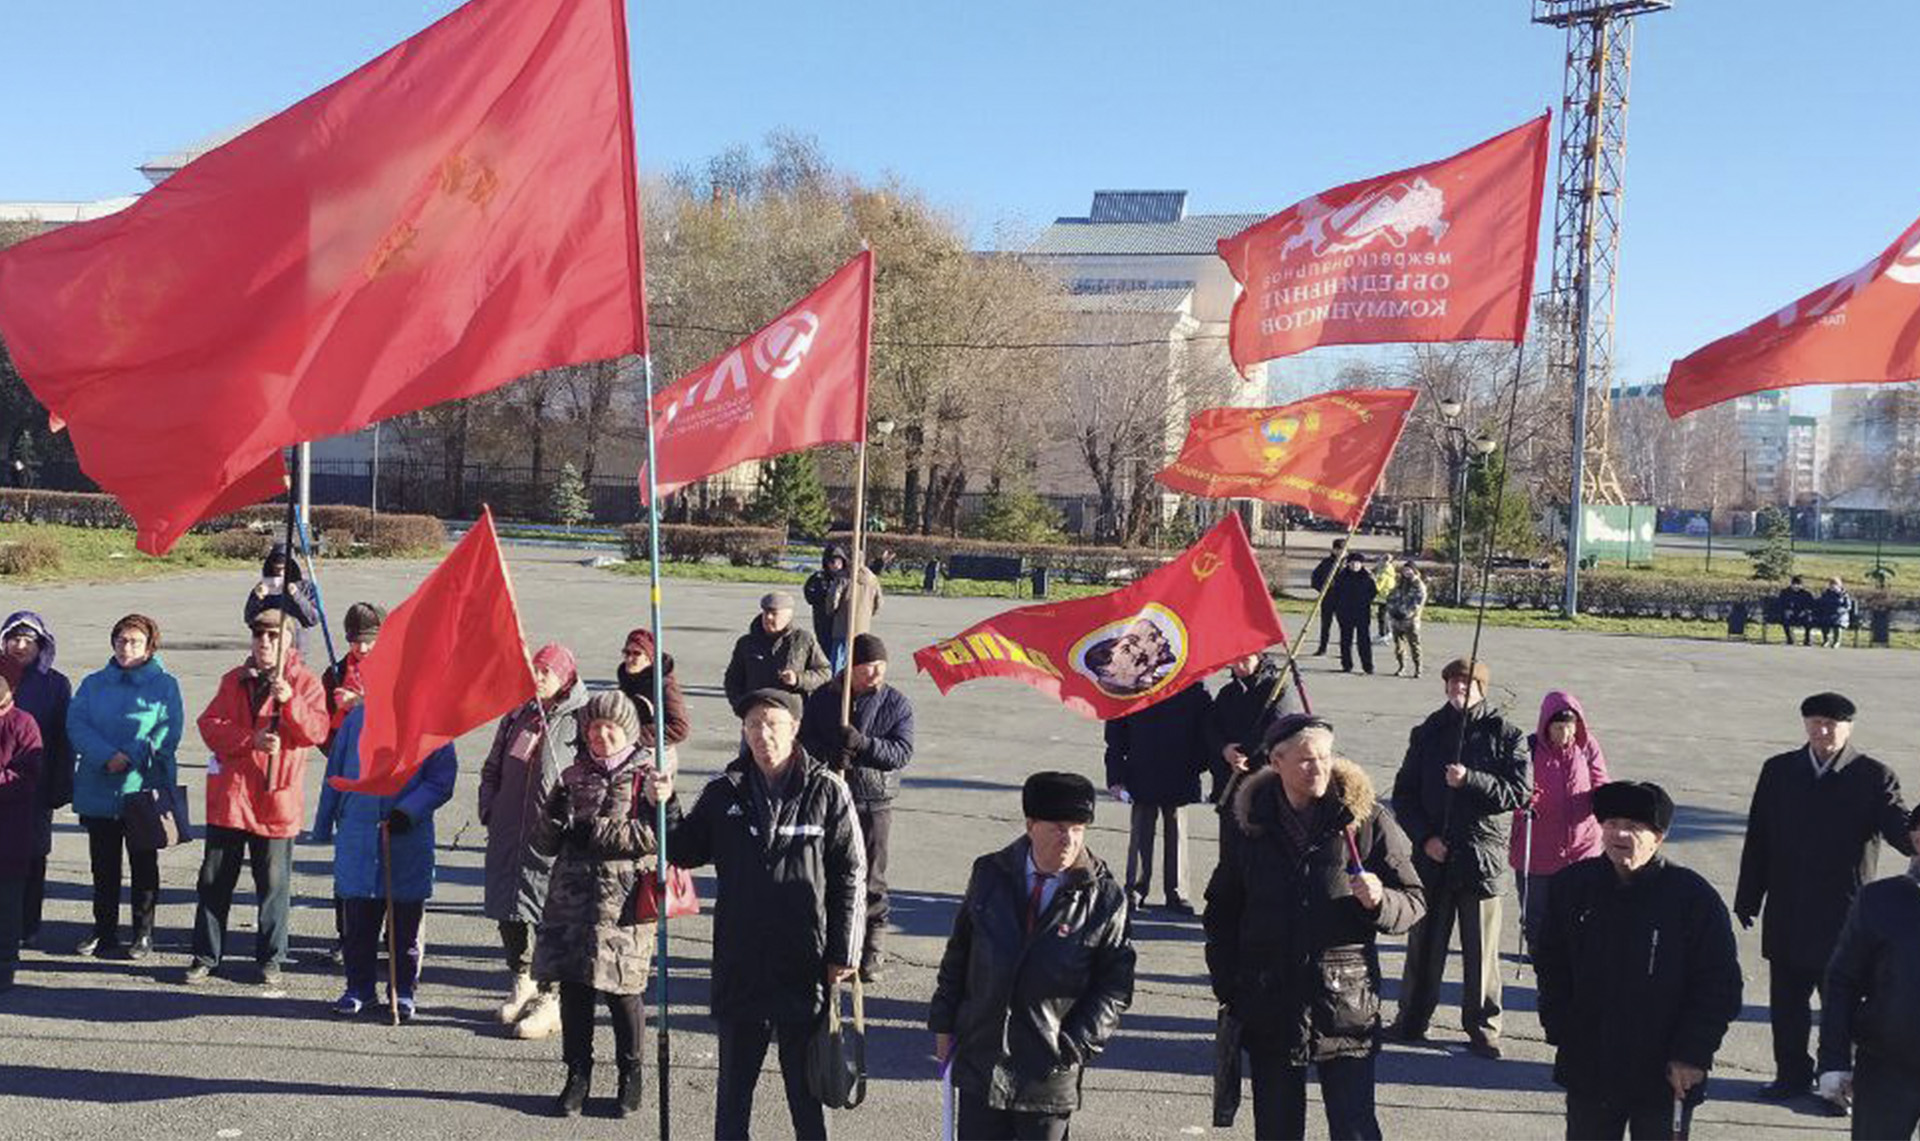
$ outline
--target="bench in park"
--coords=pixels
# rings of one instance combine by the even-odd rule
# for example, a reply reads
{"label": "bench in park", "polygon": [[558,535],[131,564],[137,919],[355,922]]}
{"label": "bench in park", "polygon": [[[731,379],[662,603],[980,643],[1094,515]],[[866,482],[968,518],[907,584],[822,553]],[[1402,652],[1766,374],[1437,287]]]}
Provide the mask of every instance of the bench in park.
{"label": "bench in park", "polygon": [[947,557],[944,565],[938,560],[930,560],[926,565],[923,587],[927,593],[934,593],[941,578],[1014,583],[1030,579],[1034,598],[1046,598],[1050,573],[1046,566],[1030,566],[1025,556],[1011,555],[955,554]]}

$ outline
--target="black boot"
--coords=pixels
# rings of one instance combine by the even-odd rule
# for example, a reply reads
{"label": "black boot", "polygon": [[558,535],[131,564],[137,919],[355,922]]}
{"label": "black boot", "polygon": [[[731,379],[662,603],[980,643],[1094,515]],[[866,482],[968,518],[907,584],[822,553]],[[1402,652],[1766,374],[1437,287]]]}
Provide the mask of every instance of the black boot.
{"label": "black boot", "polygon": [[569,1065],[565,1084],[555,1103],[554,1110],[556,1117],[575,1117],[581,1113],[590,1091],[592,1070],[590,1065]]}
{"label": "black boot", "polygon": [[619,1118],[630,1117],[640,1112],[643,1088],[641,1066],[638,1060],[620,1062],[618,1070],[618,1085],[615,1114]]}

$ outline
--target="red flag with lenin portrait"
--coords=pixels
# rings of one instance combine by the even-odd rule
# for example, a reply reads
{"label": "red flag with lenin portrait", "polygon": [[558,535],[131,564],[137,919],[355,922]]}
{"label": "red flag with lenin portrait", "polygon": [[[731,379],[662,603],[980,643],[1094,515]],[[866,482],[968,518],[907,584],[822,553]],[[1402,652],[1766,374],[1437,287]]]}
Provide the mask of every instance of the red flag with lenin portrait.
{"label": "red flag with lenin portrait", "polygon": [[69,430],[83,469],[135,517],[141,550],[162,554],[197,520],[280,492],[282,447],[355,431],[385,418],[490,390],[536,370],[644,351],[640,229],[624,16],[618,0],[473,0],[351,74],[197,158],[120,213],[50,231],[0,253],[0,332],[32,393]]}
{"label": "red flag with lenin portrait", "polygon": [[1287,405],[1265,408],[1215,408],[1194,415],[1181,453],[1155,477],[1172,490],[1210,498],[1250,498],[1292,504],[1350,526],[1360,520],[1404,429],[1406,420],[1419,395],[1415,389],[1363,389],[1326,392]]}
{"label": "red flag with lenin portrait", "polygon": [[[872,312],[873,256],[864,250],[807,295],[745,341],[694,370],[655,395],[657,487],[663,497],[688,484],[739,464],[825,444],[859,442],[865,438]],[[645,503],[648,483],[643,465],[639,490]]]}
{"label": "red flag with lenin portrait", "polygon": [[1243,375],[1254,364],[1324,345],[1481,340],[1520,342],[1526,333],[1546,169],[1549,116],[1545,115],[1450,158],[1349,184],[1318,194],[1217,243],[1217,250],[1242,288],[1230,316],[1229,349]]}
{"label": "red flag with lenin portrait", "polygon": [[1238,515],[1231,512],[1180,557],[1119,591],[1074,601],[1017,608],[981,622],[954,637],[917,651],[913,659],[944,693],[963,682],[984,677],[1009,677],[1046,692],[1080,713],[1106,720],[1134,713],[1171,696],[1234,659],[1284,643],[1285,637],[1263,576]]}
{"label": "red flag with lenin portrait", "polygon": [[1914,222],[1886,249],[1858,270],[1807,295],[1750,327],[1711,343],[1672,365],[1663,392],[1671,418],[1745,394],[1809,384],[1889,383],[1920,379],[1920,221]]}
{"label": "red flag with lenin portrait", "polygon": [[499,717],[534,697],[535,685],[510,583],[489,509],[447,557],[382,624],[377,642],[360,666],[365,714],[359,741],[359,771],[355,781],[335,776],[330,781],[339,790],[387,796],[399,793],[429,754],[467,732]]}

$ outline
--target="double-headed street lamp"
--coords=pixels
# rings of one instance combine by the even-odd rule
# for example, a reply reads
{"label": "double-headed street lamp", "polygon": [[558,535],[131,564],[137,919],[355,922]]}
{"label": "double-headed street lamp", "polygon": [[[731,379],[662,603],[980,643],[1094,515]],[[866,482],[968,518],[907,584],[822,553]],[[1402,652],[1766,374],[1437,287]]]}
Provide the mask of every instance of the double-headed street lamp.
{"label": "double-headed street lamp", "polygon": [[1459,400],[1442,399],[1438,405],[1446,432],[1445,445],[1452,485],[1454,557],[1452,599],[1455,606],[1463,605],[1464,519],[1466,508],[1468,473],[1474,462],[1484,463],[1497,448],[1496,440],[1484,433],[1470,437],[1458,420],[1465,407]]}

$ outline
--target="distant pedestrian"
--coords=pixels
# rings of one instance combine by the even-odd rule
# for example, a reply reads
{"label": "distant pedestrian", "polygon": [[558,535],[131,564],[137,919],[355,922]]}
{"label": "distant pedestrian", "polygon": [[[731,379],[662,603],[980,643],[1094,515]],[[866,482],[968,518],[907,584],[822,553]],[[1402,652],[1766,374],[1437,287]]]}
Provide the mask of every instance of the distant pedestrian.
{"label": "distant pedestrian", "polygon": [[1336,538],[1332,543],[1329,553],[1316,564],[1310,575],[1310,583],[1313,590],[1320,599],[1320,618],[1319,641],[1315,656],[1327,655],[1329,638],[1335,621],[1334,613],[1329,604],[1332,600],[1326,596],[1330,589],[1328,584],[1341,568],[1346,546],[1346,538]]}
{"label": "distant pedestrian", "polygon": [[[836,670],[844,668],[848,639],[857,633],[867,631],[871,620],[881,607],[882,591],[877,577],[867,567],[853,565],[847,548],[837,543],[828,543],[824,548],[821,569],[813,573],[803,585],[803,594],[812,609],[814,633]],[[861,613],[856,616],[852,607],[856,581],[861,599]]]}
{"label": "distant pedestrian", "polygon": [[1829,579],[1826,588],[1816,603],[1817,618],[1822,630],[1823,646],[1833,648],[1839,646],[1842,632],[1853,624],[1855,605],[1841,578],[1834,576]]}
{"label": "distant pedestrian", "polygon": [[1806,587],[1802,575],[1793,575],[1788,585],[1777,594],[1777,603],[1787,644],[1791,645],[1792,631],[1796,625],[1803,629],[1803,645],[1810,645],[1813,626],[1816,620],[1817,600]]}
{"label": "distant pedestrian", "polygon": [[1539,1017],[1548,1042],[1556,1047],[1553,1079],[1566,1090],[1567,1138],[1685,1138],[1725,1032],[1742,1009],[1742,975],[1727,907],[1702,876],[1660,855],[1675,811],[1670,797],[1654,783],[1617,782],[1595,789],[1590,800],[1603,836],[1604,854],[1576,862],[1556,875],[1535,953]]}
{"label": "distant pedestrian", "polygon": [[269,607],[281,609],[296,619],[294,646],[304,652],[304,632],[319,624],[319,608],[317,592],[312,583],[306,580],[297,559],[290,558],[285,543],[275,543],[263,561],[260,579],[248,594],[243,610],[243,621],[250,625],[256,614]]}
{"label": "distant pedestrian", "polygon": [[1364,673],[1373,674],[1371,623],[1377,588],[1372,575],[1368,570],[1364,553],[1355,551],[1347,555],[1343,568],[1336,577],[1328,598],[1340,627],[1341,665],[1343,672],[1352,672],[1356,648]]}
{"label": "distant pedestrian", "polygon": [[1395,815],[1415,846],[1415,865],[1426,889],[1427,915],[1410,935],[1394,1035],[1404,1041],[1424,1041],[1437,1003],[1454,925],[1460,926],[1462,978],[1461,1022],[1472,1052],[1487,1059],[1501,1057],[1502,984],[1499,957],[1511,813],[1531,801],[1532,768],[1523,735],[1485,696],[1491,675],[1486,663],[1457,659],[1443,669],[1447,703],[1412,730],[1405,758],[1394,781],[1392,803]]}
{"label": "distant pedestrian", "polygon": [[[1852,1100],[1852,1137],[1860,1139],[1913,1138],[1920,1127],[1920,860],[1913,860],[1903,874],[1866,884],[1853,902],[1824,978],[1820,1043],[1821,1092],[1831,1098]],[[1920,849],[1920,811],[1918,807],[1906,819],[1910,842]]]}
{"label": "distant pedestrian", "polygon": [[1554,689],[1543,698],[1536,730],[1527,740],[1533,768],[1533,791],[1530,806],[1513,815],[1508,861],[1519,877],[1522,903],[1521,930],[1529,953],[1538,942],[1554,875],[1571,864],[1601,854],[1601,828],[1590,804],[1593,791],[1608,782],[1606,761],[1598,739],[1588,725],[1581,704],[1572,694]]}
{"label": "distant pedestrian", "polygon": [[1231,785],[1261,765],[1260,750],[1267,728],[1282,715],[1305,712],[1295,680],[1282,677],[1282,664],[1269,655],[1254,652],[1228,663],[1229,677],[1214,696],[1205,721],[1207,762],[1211,780],[1208,802],[1215,804],[1223,816],[1227,815]]}
{"label": "distant pedestrian", "polygon": [[645,1008],[643,1000],[655,946],[655,921],[639,921],[635,904],[659,851],[652,805],[671,794],[671,753],[665,765],[639,735],[642,727],[633,702],[619,693],[600,693],[588,700],[579,712],[581,747],[534,816],[533,848],[553,861],[551,885],[544,902],[532,970],[542,986],[558,986],[566,1080],[554,1106],[557,1116],[579,1115],[593,1084],[595,1007],[606,1005],[614,1032],[618,1084],[613,1113],[623,1119],[636,1113],[641,1105]]}
{"label": "distant pedestrian", "polygon": [[388,945],[399,950],[390,968],[395,983],[389,997],[403,1023],[413,1018],[424,959],[422,920],[435,878],[434,812],[451,798],[459,766],[451,743],[429,754],[396,796],[341,791],[333,787],[331,778],[358,779],[363,765],[359,747],[366,706],[355,707],[340,729],[329,761],[313,832],[315,842],[334,844],[334,883],[345,912],[345,989],[331,1009],[336,1016],[351,1017],[374,1005],[383,920],[389,924]]}
{"label": "distant pedestrian", "polygon": [[148,788],[173,790],[177,782],[176,754],[185,722],[179,685],[157,656],[161,632],[152,618],[130,613],[112,626],[113,657],[106,666],[83,679],[69,710],[67,730],[77,758],[73,806],[88,834],[93,886],[93,927],[75,949],[82,957],[119,948],[119,910],[124,850],[132,881],[132,941],[126,954],[140,960],[151,954],[160,883],[157,851],[130,849],[121,813],[126,796]]}
{"label": "distant pedestrian", "polygon": [[1385,643],[1389,636],[1389,622],[1387,600],[1397,585],[1401,564],[1390,551],[1381,556],[1381,564],[1373,573],[1376,589],[1375,613],[1377,621],[1377,633],[1373,641]]}
{"label": "distant pedestrian", "polygon": [[44,753],[38,785],[42,805],[37,820],[34,855],[25,881],[21,946],[36,946],[41,926],[54,812],[72,802],[74,780],[74,754],[66,728],[73,691],[68,677],[55,668],[56,644],[52,633],[38,613],[18,610],[0,623],[0,676],[11,684],[15,703],[37,722]]}
{"label": "distant pedestrian", "polygon": [[39,788],[44,757],[38,722],[15,702],[12,684],[4,671],[0,673],[0,995],[13,988],[25,918],[26,891],[37,852],[38,821],[42,799]]}
{"label": "distant pedestrian", "polygon": [[650,744],[656,737],[654,705],[655,668],[660,669],[662,693],[665,710],[665,735],[668,746],[685,742],[690,733],[690,724],[681,687],[674,671],[674,660],[671,654],[657,654],[652,629],[641,627],[630,631],[624,644],[622,660],[616,671],[616,681],[621,691],[633,701],[641,723],[640,733]]}
{"label": "distant pedestrian", "polygon": [[735,644],[724,678],[724,690],[730,705],[737,709],[749,694],[766,689],[777,689],[803,696],[823,685],[833,674],[832,666],[812,632],[793,624],[794,598],[786,591],[774,591],[762,596],[759,612]]}
{"label": "distant pedestrian", "polygon": [[1808,744],[1767,759],[1761,769],[1750,807],[1733,910],[1745,928],[1764,912],[1762,952],[1769,965],[1769,1007],[1776,1077],[1758,1092],[1768,1101],[1806,1096],[1814,1078],[1814,1060],[1808,1051],[1812,1020],[1810,1001],[1821,982],[1853,899],[1874,875],[1882,839],[1908,857],[1914,854],[1897,775],[1888,767],[1852,744],[1856,705],[1842,694],[1827,692],[1808,697],[1799,707]]}
{"label": "distant pedestrian", "polygon": [[1305,1138],[1308,1067],[1316,1069],[1331,1138],[1380,1138],[1375,1106],[1375,1062],[1380,1046],[1378,935],[1409,932],[1425,913],[1424,889],[1412,862],[1412,846],[1357,764],[1335,755],[1333,728],[1320,718],[1289,714],[1268,729],[1263,766],[1235,789],[1231,806],[1238,840],[1226,847],[1207,890],[1205,957],[1213,992],[1237,1027],[1250,1065],[1255,1135],[1261,1138]]}
{"label": "distant pedestrian", "polygon": [[1077,774],[1042,772],[1027,777],[1021,795],[1026,832],[1003,850],[976,858],[939,967],[928,1019],[937,1060],[952,1063],[952,1082],[958,1094],[957,1136],[965,1139],[1066,1138],[1072,1113],[1081,1107],[1084,1071],[1111,1038],[1132,998],[1136,955],[1129,939],[1126,893],[1105,864],[1086,848],[1086,833],[1094,818],[1096,795],[1092,782]]}
{"label": "distant pedestrian", "polygon": [[588,702],[585,687],[579,681],[575,656],[565,647],[554,642],[540,648],[532,658],[535,698],[502,718],[482,768],[478,792],[478,816],[487,832],[483,913],[497,924],[509,974],[508,994],[496,1014],[518,1039],[543,1039],[560,1028],[561,1014],[557,986],[536,984],[533,975],[536,930],[547,902],[553,858],[535,849],[534,839],[548,793],[558,782],[564,763],[573,760],[578,733],[574,715]]}
{"label": "distant pedestrian", "polygon": [[323,687],[290,643],[298,618],[275,605],[256,610],[250,622],[251,651],[245,660],[222,677],[217,692],[197,721],[200,737],[213,754],[208,764],[203,855],[197,882],[192,958],[183,980],[190,985],[206,981],[223,961],[231,903],[243,864],[250,867],[257,905],[254,954],[263,987],[278,989],[289,948],[293,846],[305,820],[304,796],[309,755],[330,733]]}
{"label": "distant pedestrian", "polygon": [[1425,606],[1428,600],[1428,587],[1421,573],[1410,559],[1399,565],[1393,590],[1386,600],[1386,612],[1396,660],[1395,676],[1402,676],[1410,659],[1413,679],[1421,677],[1421,630]]}
{"label": "distant pedestrian", "polygon": [[1208,770],[1206,719],[1212,702],[1203,681],[1196,681],[1172,696],[1143,710],[1105,722],[1105,770],[1108,787],[1115,798],[1131,806],[1130,835],[1126,871],[1128,892],[1135,906],[1144,906],[1153,882],[1156,830],[1162,832],[1165,907],[1180,914],[1194,914],[1188,883],[1188,848],[1184,816],[1184,807],[1201,801],[1200,774]]}

